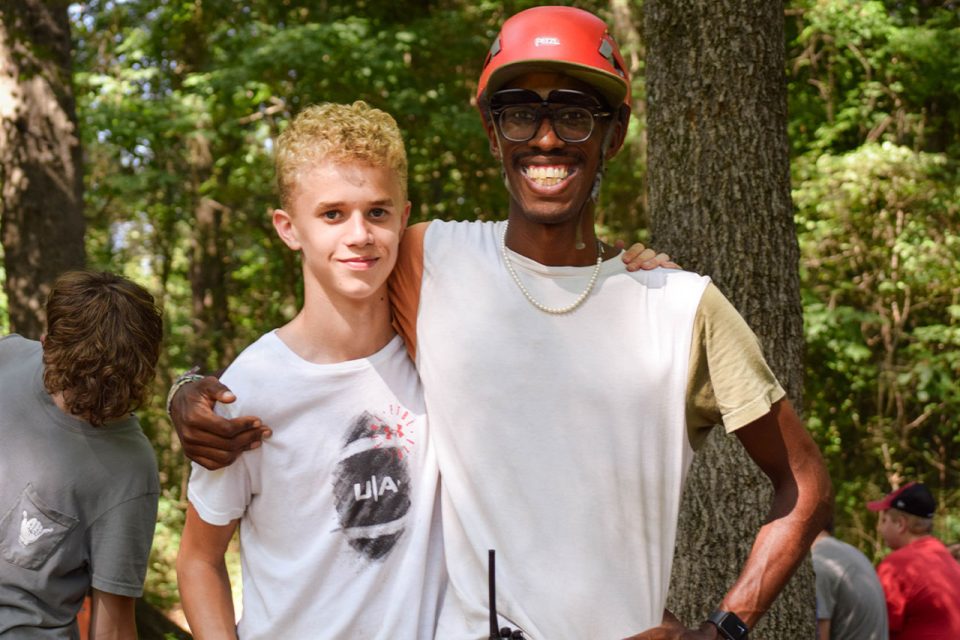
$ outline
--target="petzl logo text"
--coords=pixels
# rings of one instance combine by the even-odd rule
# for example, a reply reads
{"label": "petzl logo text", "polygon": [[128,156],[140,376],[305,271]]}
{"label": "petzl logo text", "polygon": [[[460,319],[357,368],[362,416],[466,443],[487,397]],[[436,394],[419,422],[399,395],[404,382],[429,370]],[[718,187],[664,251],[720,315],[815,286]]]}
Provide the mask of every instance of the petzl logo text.
{"label": "petzl logo text", "polygon": [[537,37],[534,42],[535,47],[550,46],[558,46],[561,44],[559,38],[553,37]]}

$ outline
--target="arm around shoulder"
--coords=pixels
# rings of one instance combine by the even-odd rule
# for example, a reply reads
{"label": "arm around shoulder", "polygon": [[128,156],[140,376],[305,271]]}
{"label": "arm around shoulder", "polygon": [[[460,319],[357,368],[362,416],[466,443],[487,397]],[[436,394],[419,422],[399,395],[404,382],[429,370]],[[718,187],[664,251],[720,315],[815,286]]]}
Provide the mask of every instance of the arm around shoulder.
{"label": "arm around shoulder", "polygon": [[228,419],[217,414],[214,408],[217,402],[232,403],[237,399],[232,392],[215,377],[207,376],[199,380],[193,380],[172,388],[168,402],[168,410],[186,456],[207,469],[216,469],[232,464],[243,451],[260,447],[262,437],[270,437],[271,431],[256,416],[241,416]]}
{"label": "arm around shoulder", "polygon": [[416,350],[416,341],[417,319],[424,268],[424,248],[425,236],[430,223],[424,222],[415,224],[405,229],[401,241],[397,262],[388,282],[394,324],[397,331],[404,339],[411,358],[415,358]]}

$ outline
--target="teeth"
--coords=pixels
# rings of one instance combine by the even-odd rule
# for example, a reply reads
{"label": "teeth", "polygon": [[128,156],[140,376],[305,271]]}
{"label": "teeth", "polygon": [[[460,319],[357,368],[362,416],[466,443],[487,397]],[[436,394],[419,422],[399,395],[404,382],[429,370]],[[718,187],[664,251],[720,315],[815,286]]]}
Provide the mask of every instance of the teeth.
{"label": "teeth", "polygon": [[569,175],[569,169],[565,166],[528,166],[523,169],[524,174],[530,179],[536,182],[544,185],[551,186],[558,184],[562,181]]}

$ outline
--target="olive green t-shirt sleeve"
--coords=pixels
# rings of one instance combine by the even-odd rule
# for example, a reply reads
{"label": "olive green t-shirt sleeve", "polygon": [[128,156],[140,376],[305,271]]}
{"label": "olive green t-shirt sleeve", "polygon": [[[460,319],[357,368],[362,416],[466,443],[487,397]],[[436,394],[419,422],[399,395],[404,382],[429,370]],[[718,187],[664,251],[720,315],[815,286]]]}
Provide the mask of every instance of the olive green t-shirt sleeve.
{"label": "olive green t-shirt sleeve", "polygon": [[768,413],[773,404],[784,396],[785,392],[765,361],[758,339],[742,317],[713,283],[707,286],[701,299],[694,322],[687,388],[686,420],[689,440],[695,450],[701,446],[712,426],[722,423],[728,434],[752,422]]}

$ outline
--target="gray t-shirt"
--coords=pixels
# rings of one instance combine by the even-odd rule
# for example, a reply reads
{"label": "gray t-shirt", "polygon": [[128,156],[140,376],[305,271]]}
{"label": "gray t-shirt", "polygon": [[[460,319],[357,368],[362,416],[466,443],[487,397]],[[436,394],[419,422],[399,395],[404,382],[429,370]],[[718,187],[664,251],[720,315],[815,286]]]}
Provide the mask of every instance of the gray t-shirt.
{"label": "gray t-shirt", "polygon": [[820,640],[888,640],[888,622],[884,593],[874,568],[866,556],[854,547],[831,536],[826,536],[815,542],[812,552],[816,583],[817,618],[830,620],[830,638]]}
{"label": "gray t-shirt", "polygon": [[61,412],[46,392],[42,382],[42,356],[40,343],[14,335],[0,339],[0,638],[79,638],[75,618],[89,587],[112,594],[140,597],[155,526],[159,485],[156,460],[150,444],[134,416],[99,428]]}

